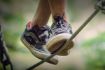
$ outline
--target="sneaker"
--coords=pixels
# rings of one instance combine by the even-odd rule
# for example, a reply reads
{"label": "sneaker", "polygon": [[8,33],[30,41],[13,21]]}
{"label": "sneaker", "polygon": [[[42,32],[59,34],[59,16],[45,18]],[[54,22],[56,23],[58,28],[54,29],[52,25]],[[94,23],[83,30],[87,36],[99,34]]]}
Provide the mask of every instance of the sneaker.
{"label": "sneaker", "polygon": [[[48,50],[52,52],[53,53],[55,53],[57,51],[57,47],[58,48],[63,44],[70,38],[72,34],[72,30],[69,24],[65,21],[63,17],[59,16],[55,16],[57,17],[54,17],[54,22],[51,27],[52,32],[52,36],[49,40],[47,44],[48,48]],[[66,55],[68,55],[68,50],[73,47],[73,43],[71,40],[70,46],[68,46],[64,48],[61,49],[63,52],[56,53],[59,55],[63,55],[61,56]],[[66,52],[64,52],[64,51],[65,51]]]}
{"label": "sneaker", "polygon": [[[33,27],[32,28],[31,23],[30,21],[27,25],[27,26],[23,34],[21,39],[25,46],[30,50],[33,55],[42,60],[50,56],[51,55],[49,51],[48,51],[46,47],[44,47],[44,46],[50,37],[51,35],[50,36],[51,31],[49,27],[47,25],[39,28],[37,25]],[[46,61],[52,64],[57,64],[58,62],[58,60],[54,57],[52,58],[48,61]]]}

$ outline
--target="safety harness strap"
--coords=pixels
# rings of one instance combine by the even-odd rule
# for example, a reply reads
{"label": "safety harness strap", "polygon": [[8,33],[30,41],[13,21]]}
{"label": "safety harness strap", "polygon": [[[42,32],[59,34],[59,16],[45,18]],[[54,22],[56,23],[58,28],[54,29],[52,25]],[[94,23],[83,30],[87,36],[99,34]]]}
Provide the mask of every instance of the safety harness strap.
{"label": "safety harness strap", "polygon": [[13,70],[13,67],[9,57],[6,49],[5,43],[3,41],[2,37],[1,24],[0,27],[0,62],[2,63],[3,69],[3,70],[7,70],[7,68],[5,67],[10,66],[9,68],[12,70]]}

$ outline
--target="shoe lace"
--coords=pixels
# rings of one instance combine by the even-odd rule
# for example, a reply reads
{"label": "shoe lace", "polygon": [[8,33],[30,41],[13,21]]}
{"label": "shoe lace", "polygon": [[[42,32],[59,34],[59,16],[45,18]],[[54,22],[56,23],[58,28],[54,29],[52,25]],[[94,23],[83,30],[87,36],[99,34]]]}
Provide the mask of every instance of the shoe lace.
{"label": "shoe lace", "polygon": [[50,28],[48,27],[50,26],[45,25],[47,26],[40,27],[40,30],[38,29],[36,29],[40,31],[37,31],[36,31],[38,35],[38,37],[40,40],[40,44],[45,44],[52,35],[52,32]]}
{"label": "shoe lace", "polygon": [[54,19],[56,26],[56,28],[60,28],[65,27],[64,22],[67,22],[62,18],[64,17],[56,16]]}
{"label": "shoe lace", "polygon": [[52,28],[52,29],[54,33],[55,34],[59,34],[67,31],[64,31],[68,29],[67,28],[66,22],[63,17],[59,16],[55,16],[57,17],[54,17],[54,22],[51,28]]}

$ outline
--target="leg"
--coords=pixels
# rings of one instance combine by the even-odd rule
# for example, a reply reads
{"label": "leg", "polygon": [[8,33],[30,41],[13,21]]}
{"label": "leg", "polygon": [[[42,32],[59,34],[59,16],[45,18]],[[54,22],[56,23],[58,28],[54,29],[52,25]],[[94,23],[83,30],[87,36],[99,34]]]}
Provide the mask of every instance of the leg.
{"label": "leg", "polygon": [[[46,24],[48,20],[51,13],[48,2],[48,0],[40,0],[38,7],[38,8],[34,17],[32,21],[33,22],[28,23],[24,32],[21,39],[23,43],[30,51],[34,56],[42,60],[46,58],[51,55],[49,51],[44,46],[50,37],[51,35],[51,30],[50,29]],[[58,60],[54,57],[55,58],[51,58],[48,62],[53,64],[57,64],[58,62]]]}
{"label": "leg", "polygon": [[66,0],[48,0],[49,2],[50,7],[52,15],[54,16],[52,17],[57,16],[64,16],[62,17],[66,18]]}
{"label": "leg", "polygon": [[54,18],[53,23],[51,27],[53,35],[53,36],[49,41],[47,44],[49,51],[52,51],[50,52],[55,53],[57,50],[57,48],[62,47],[63,47],[59,53],[57,54],[60,55],[68,55],[68,50],[72,48],[73,46],[73,42],[71,41],[70,45],[65,47],[61,46],[61,45],[67,41],[71,36],[72,34],[72,30],[68,22],[67,23],[67,19],[66,16],[67,18],[66,13],[66,0],[47,0],[49,1],[50,9],[51,7],[51,12],[53,16],[53,20]]}
{"label": "leg", "polygon": [[32,21],[33,25],[38,25],[40,27],[46,25],[51,13],[48,2],[47,0],[40,0],[36,13]]}

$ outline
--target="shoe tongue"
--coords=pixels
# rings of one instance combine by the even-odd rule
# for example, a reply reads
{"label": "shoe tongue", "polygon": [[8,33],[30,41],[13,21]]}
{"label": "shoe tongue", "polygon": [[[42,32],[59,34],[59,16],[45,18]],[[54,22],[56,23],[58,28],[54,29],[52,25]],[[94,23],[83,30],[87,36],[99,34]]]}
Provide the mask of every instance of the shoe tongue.
{"label": "shoe tongue", "polygon": [[65,17],[63,16],[55,16],[54,19],[54,21],[58,21],[56,22],[62,21],[66,23],[67,23],[67,21]]}
{"label": "shoe tongue", "polygon": [[54,19],[55,21],[59,21],[64,18],[60,16],[55,16]]}

